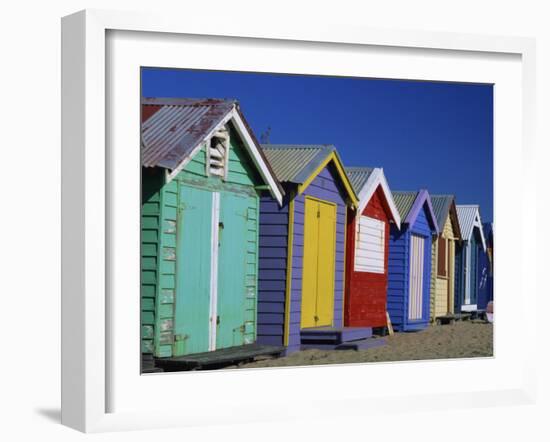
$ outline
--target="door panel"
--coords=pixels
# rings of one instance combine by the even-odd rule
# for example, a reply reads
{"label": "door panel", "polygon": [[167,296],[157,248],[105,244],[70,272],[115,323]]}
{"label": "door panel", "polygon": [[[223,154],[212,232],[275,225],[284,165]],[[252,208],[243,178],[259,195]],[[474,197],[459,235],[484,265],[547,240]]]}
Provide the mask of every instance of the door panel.
{"label": "door panel", "polygon": [[423,279],[424,257],[424,238],[417,235],[411,234],[411,241],[410,266],[409,296],[408,317],[411,320],[422,319],[423,301]]}
{"label": "door panel", "polygon": [[318,250],[319,242],[318,244],[319,231],[317,218],[318,202],[306,198],[305,203],[304,238],[304,254],[303,259],[302,292],[301,325],[303,328],[312,327],[316,325],[315,317],[316,313],[317,271]]}
{"label": "door panel", "polygon": [[246,266],[247,218],[249,202],[249,196],[227,193],[220,193],[220,210],[218,272],[218,289],[217,312],[219,319],[216,335],[216,349],[244,345],[246,282]]}
{"label": "door panel", "polygon": [[471,256],[470,267],[470,304],[477,304],[478,280],[478,254],[479,246],[476,237],[475,239],[475,232],[472,236],[472,240],[470,252]]}
{"label": "door panel", "polygon": [[212,193],[202,190],[187,186],[181,186],[178,225],[177,256],[177,276],[174,331],[175,333],[174,356],[208,351],[209,347],[210,283]]}
{"label": "door panel", "polygon": [[320,214],[319,223],[319,242],[318,251],[319,255],[318,264],[317,315],[318,319],[317,326],[332,326],[333,321],[334,303],[335,248],[336,220],[336,208],[333,204],[319,203]]}
{"label": "door panel", "polygon": [[335,205],[311,199],[305,198],[304,250],[302,284],[302,296],[301,327],[332,326],[333,321],[334,301],[335,247],[336,223],[336,209]]}

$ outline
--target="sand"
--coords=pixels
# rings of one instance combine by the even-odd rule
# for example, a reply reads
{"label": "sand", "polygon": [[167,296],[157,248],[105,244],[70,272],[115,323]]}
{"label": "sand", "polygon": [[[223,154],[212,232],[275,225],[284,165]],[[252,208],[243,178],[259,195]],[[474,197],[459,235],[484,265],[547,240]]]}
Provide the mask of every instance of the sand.
{"label": "sand", "polygon": [[294,366],[351,363],[435,359],[457,358],[488,357],[493,355],[493,324],[482,321],[465,321],[449,325],[431,326],[421,332],[399,333],[386,337],[388,343],[384,346],[365,350],[316,350],[312,349],[297,352],[285,357],[263,360],[241,364],[237,368]]}

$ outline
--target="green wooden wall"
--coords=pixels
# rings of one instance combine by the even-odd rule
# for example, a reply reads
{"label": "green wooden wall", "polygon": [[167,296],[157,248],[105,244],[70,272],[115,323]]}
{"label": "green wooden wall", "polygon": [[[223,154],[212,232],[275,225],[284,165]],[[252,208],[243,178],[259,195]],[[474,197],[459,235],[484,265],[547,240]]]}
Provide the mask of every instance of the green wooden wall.
{"label": "green wooden wall", "polygon": [[225,181],[206,174],[206,151],[204,146],[172,181],[165,183],[165,171],[160,169],[154,171],[144,170],[142,181],[142,320],[142,353],[152,353],[158,357],[172,357],[174,341],[174,324],[177,260],[176,252],[178,207],[182,202],[178,200],[182,186],[192,186],[222,193],[235,193],[248,196],[249,205],[247,219],[247,229],[246,254],[247,258],[245,312],[245,328],[244,343],[254,342],[256,338],[257,282],[258,264],[258,248],[259,194],[255,187],[263,183],[249,155],[234,129],[230,128],[230,149],[228,177]]}

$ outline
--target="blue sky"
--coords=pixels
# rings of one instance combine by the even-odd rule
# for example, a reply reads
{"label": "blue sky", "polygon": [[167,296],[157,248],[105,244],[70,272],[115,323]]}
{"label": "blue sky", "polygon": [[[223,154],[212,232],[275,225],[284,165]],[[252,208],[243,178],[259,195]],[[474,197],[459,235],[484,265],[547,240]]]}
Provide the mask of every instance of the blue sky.
{"label": "blue sky", "polygon": [[395,190],[414,190],[425,187],[433,194],[451,193],[456,195],[458,204],[480,204],[483,221],[493,221],[493,87],[489,85],[351,78],[229,72],[200,71],[147,68],[142,70],[142,95],[149,97],[231,98],[238,100],[244,114],[258,138],[270,127],[270,143],[335,144],[346,166],[383,167],[391,188]]}

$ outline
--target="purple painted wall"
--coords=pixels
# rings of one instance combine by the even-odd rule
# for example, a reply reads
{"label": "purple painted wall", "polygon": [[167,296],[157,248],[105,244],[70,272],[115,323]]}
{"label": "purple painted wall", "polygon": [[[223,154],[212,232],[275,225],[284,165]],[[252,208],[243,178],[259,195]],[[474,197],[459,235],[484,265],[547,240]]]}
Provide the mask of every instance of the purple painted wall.
{"label": "purple painted wall", "polygon": [[[260,208],[259,292],[258,295],[258,342],[264,344],[283,345],[284,327],[284,315],[288,222],[288,202],[280,209],[270,196],[261,197]],[[294,198],[294,227],[289,338],[288,348],[290,351],[299,349],[300,341],[301,302],[305,197],[310,196],[337,204],[334,321],[334,327],[343,327],[343,291],[344,269],[346,194],[340,183],[338,175],[330,163],[317,176],[302,194]]]}
{"label": "purple painted wall", "polygon": [[257,342],[266,345],[283,345],[286,277],[287,254],[288,216],[288,203],[282,207],[270,196],[262,196],[260,200],[259,260],[259,270],[258,274],[259,282],[257,313]]}

